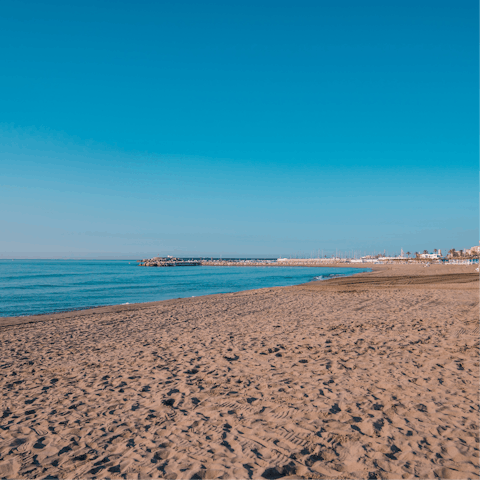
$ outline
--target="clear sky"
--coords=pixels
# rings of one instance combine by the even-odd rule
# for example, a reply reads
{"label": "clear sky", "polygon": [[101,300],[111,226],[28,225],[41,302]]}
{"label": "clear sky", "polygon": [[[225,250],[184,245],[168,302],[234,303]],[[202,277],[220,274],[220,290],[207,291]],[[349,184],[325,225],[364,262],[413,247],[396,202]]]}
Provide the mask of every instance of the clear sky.
{"label": "clear sky", "polygon": [[125,255],[171,254],[186,255],[285,255],[338,250],[387,251],[461,248],[479,244],[478,178],[478,1],[266,1],[36,1],[6,0],[0,18],[0,256]]}

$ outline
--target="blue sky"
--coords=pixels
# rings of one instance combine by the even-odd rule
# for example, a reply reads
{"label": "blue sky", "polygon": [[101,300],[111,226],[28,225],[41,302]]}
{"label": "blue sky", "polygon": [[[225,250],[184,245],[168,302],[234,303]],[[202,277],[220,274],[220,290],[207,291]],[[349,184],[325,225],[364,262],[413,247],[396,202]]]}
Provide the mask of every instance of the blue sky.
{"label": "blue sky", "polygon": [[3,2],[0,23],[2,66],[0,73],[0,223],[0,256],[32,256],[176,254],[191,255],[285,255],[338,250],[386,251],[462,248],[478,243],[478,2],[425,1],[253,2],[26,2],[19,0]]}

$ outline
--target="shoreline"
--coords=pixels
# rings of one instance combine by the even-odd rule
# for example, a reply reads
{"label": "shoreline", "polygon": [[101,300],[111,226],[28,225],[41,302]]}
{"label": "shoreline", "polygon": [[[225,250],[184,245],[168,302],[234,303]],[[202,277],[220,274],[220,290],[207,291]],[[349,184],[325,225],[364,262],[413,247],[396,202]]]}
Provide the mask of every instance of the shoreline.
{"label": "shoreline", "polygon": [[[178,298],[136,303],[107,305],[56,312],[44,313],[22,316],[0,317],[0,328],[11,326],[66,319],[89,315],[102,315],[112,313],[120,313],[126,311],[134,311],[157,306],[158,305],[175,305],[181,302],[187,302],[193,299],[207,298],[217,296],[239,294],[249,292],[268,290],[293,288],[305,285],[320,283],[325,284],[325,286],[337,286],[334,280],[338,280],[368,275],[385,276],[392,268],[397,269],[401,269],[407,267],[421,269],[424,265],[372,265],[368,267],[357,265],[352,266],[348,265],[340,265],[341,268],[369,269],[371,271],[355,273],[349,275],[324,279],[320,280],[313,279],[308,282],[296,285],[266,287],[259,289],[252,289],[242,290],[235,292],[228,292],[216,293],[191,297],[178,297]],[[447,265],[437,265],[436,267],[442,269],[439,273],[448,275],[457,273],[460,267],[460,274],[468,273],[479,276],[473,267],[475,265],[451,265],[448,272],[445,271]],[[421,271],[425,276],[431,271],[425,272]],[[428,288],[427,284],[422,287]],[[380,287],[377,283],[375,287]],[[365,284],[363,288],[368,288]],[[437,285],[436,288],[442,288]]]}
{"label": "shoreline", "polygon": [[[148,302],[143,302],[123,304],[103,305],[99,306],[82,308],[60,311],[49,312],[30,315],[24,315],[5,317],[0,317],[0,327],[11,325],[15,325],[60,319],[64,319],[74,317],[78,315],[96,314],[100,314],[123,311],[123,306],[128,310],[139,308],[153,306],[160,302],[175,302],[181,300],[187,300],[193,298],[202,298],[217,295],[223,295],[264,289],[247,289],[236,292],[225,292],[208,294],[204,295],[184,297],[180,297],[172,299],[159,300]],[[346,265],[341,265],[341,268],[366,269],[373,271],[372,267],[368,267],[357,265],[350,267]],[[273,288],[288,288],[296,285],[286,285],[288,286],[268,287],[263,287],[268,289]],[[327,281],[331,279],[319,280],[315,278],[306,283],[321,281]],[[371,273],[369,272],[361,272],[359,273],[353,273],[347,276],[359,275],[362,273]],[[308,265],[307,268],[322,268],[318,266],[312,266]],[[288,267],[298,267],[298,265],[288,265]],[[323,268],[335,268],[328,266]],[[15,321],[21,319],[25,321]]]}
{"label": "shoreline", "polygon": [[[371,271],[355,273],[350,275],[318,280],[313,279],[308,282],[296,285],[281,286],[273,287],[266,287],[259,289],[253,289],[241,290],[237,292],[227,292],[210,294],[191,297],[178,297],[178,298],[136,303],[107,305],[83,308],[58,312],[44,313],[31,315],[7,317],[0,317],[0,329],[4,327],[11,326],[58,320],[64,320],[78,316],[95,315],[100,315],[130,311],[139,310],[146,308],[154,307],[158,305],[174,305],[180,302],[185,302],[195,299],[226,295],[231,295],[249,292],[277,289],[293,288],[314,283],[320,283],[331,286],[335,285],[335,280],[370,275],[382,276],[392,269],[401,269],[407,267],[421,269],[424,265],[376,265],[376,264],[366,267],[359,265],[350,266],[350,265],[337,265],[341,268],[368,269]],[[464,272],[472,273],[478,276],[477,272],[473,269],[473,265],[451,265],[448,274],[455,273],[459,268]],[[441,273],[445,272],[446,265],[437,265],[436,267],[442,269]],[[426,275],[429,272],[420,271]]]}

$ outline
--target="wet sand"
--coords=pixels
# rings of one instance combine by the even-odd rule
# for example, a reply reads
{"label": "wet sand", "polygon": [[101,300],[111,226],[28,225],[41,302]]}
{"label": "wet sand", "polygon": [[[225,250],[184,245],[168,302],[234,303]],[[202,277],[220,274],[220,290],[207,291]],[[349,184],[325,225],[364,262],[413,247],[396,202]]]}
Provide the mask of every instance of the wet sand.
{"label": "wet sand", "polygon": [[174,478],[479,478],[479,370],[478,275],[472,266],[450,266],[374,265],[374,272],[293,287],[282,287],[145,304],[111,307],[44,316],[0,319],[0,478],[39,478],[43,477]]}

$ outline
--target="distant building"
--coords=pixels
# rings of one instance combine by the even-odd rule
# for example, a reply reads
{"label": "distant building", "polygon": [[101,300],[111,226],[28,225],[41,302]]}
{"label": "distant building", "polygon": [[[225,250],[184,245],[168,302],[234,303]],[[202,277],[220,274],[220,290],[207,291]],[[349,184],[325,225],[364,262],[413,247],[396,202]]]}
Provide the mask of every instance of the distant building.
{"label": "distant building", "polygon": [[425,254],[423,253],[419,255],[419,258],[428,259],[437,259],[441,258],[441,254],[439,253],[429,253]]}
{"label": "distant building", "polygon": [[379,262],[379,259],[375,257],[369,256],[365,256],[361,258],[361,262],[364,263],[375,263]]}
{"label": "distant building", "polygon": [[480,253],[480,245],[478,246],[474,246],[469,249],[465,249],[465,254],[470,256],[479,255]]}

